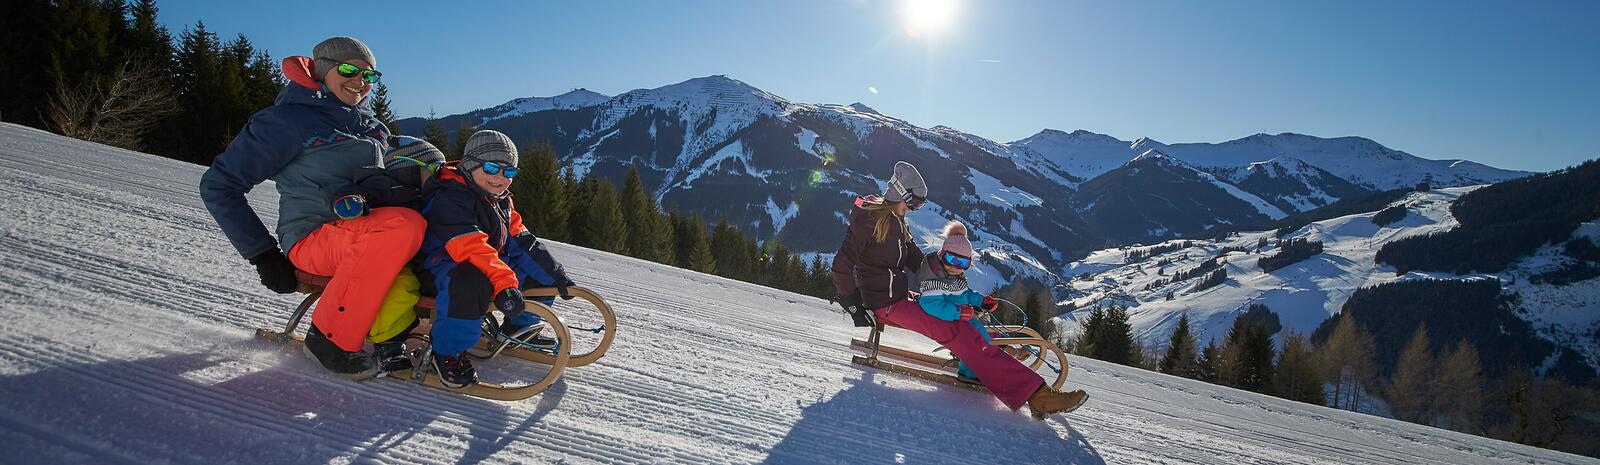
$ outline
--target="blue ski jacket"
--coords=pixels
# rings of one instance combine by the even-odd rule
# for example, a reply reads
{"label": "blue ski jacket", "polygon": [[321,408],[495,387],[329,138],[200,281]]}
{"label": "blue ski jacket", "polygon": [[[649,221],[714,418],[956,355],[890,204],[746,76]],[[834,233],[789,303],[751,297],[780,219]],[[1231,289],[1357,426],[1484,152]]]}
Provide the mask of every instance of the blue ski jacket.
{"label": "blue ski jacket", "polygon": [[[283,61],[283,71],[290,81],[279,94],[274,105],[256,113],[202,176],[198,189],[206,207],[241,256],[251,258],[277,246],[286,254],[295,244],[323,224],[336,219],[330,205],[339,192],[350,190],[357,167],[380,166],[389,130],[374,116],[369,97],[353,106],[345,104],[312,76],[312,58],[291,56]],[[267,179],[273,180],[279,193],[276,242],[267,231],[258,213],[247,203],[245,194]]]}

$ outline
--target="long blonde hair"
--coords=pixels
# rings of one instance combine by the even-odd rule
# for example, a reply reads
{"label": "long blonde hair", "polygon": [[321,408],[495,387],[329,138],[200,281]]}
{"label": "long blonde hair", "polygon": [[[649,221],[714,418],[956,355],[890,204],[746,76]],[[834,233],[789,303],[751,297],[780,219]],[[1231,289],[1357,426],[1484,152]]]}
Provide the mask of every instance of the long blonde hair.
{"label": "long blonde hair", "polygon": [[897,212],[897,207],[905,202],[891,202],[880,197],[862,202],[862,208],[872,213],[874,220],[873,238],[876,243],[885,242],[892,227],[891,223],[898,219],[900,232],[903,239],[907,241],[912,240],[906,221]]}

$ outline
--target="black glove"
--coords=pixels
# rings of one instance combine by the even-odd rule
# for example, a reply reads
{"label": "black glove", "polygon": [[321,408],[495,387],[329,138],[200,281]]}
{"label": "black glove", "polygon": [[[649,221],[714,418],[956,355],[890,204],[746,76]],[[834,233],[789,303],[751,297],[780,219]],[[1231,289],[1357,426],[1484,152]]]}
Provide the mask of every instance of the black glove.
{"label": "black glove", "polygon": [[298,281],[295,274],[296,268],[280,251],[275,248],[249,258],[249,262],[256,267],[259,276],[262,284],[274,292],[281,294],[289,294],[295,292],[298,286]]}
{"label": "black glove", "polygon": [[569,288],[576,285],[569,279],[565,279],[563,278],[554,285],[557,288],[559,297],[563,300],[570,300],[574,297],[569,292]]}
{"label": "black glove", "polygon": [[859,327],[873,327],[875,324],[871,309],[866,308],[862,303],[859,290],[847,296],[841,296],[837,298],[837,301],[845,311],[852,318],[854,326]]}
{"label": "black glove", "polygon": [[509,288],[496,294],[494,300],[494,305],[498,309],[509,319],[523,312],[526,305],[521,291],[514,288]]}

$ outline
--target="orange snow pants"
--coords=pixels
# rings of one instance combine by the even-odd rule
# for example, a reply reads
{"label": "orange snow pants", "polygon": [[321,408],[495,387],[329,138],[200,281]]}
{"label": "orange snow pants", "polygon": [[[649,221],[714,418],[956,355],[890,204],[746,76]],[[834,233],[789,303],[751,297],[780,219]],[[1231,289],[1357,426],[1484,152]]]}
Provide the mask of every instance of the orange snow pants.
{"label": "orange snow pants", "polygon": [[289,254],[290,261],[302,271],[332,277],[312,313],[312,322],[321,332],[342,349],[351,352],[360,351],[378,314],[379,309],[401,269],[416,254],[427,226],[424,218],[414,210],[398,207],[374,208],[369,214],[354,220],[337,220],[326,223],[296,244]]}

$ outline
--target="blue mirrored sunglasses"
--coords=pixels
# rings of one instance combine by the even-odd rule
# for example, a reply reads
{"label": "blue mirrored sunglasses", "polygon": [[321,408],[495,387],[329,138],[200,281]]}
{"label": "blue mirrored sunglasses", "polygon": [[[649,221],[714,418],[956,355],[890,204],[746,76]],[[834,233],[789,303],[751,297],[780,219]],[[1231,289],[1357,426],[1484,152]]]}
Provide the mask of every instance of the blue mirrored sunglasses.
{"label": "blue mirrored sunglasses", "polygon": [[968,269],[972,264],[971,258],[967,257],[947,251],[941,253],[940,257],[944,264],[961,269]]}
{"label": "blue mirrored sunglasses", "polygon": [[517,175],[519,171],[516,167],[506,166],[498,162],[488,161],[482,162],[481,167],[484,173],[491,175],[499,174],[503,172],[504,177],[509,178],[513,178]]}

